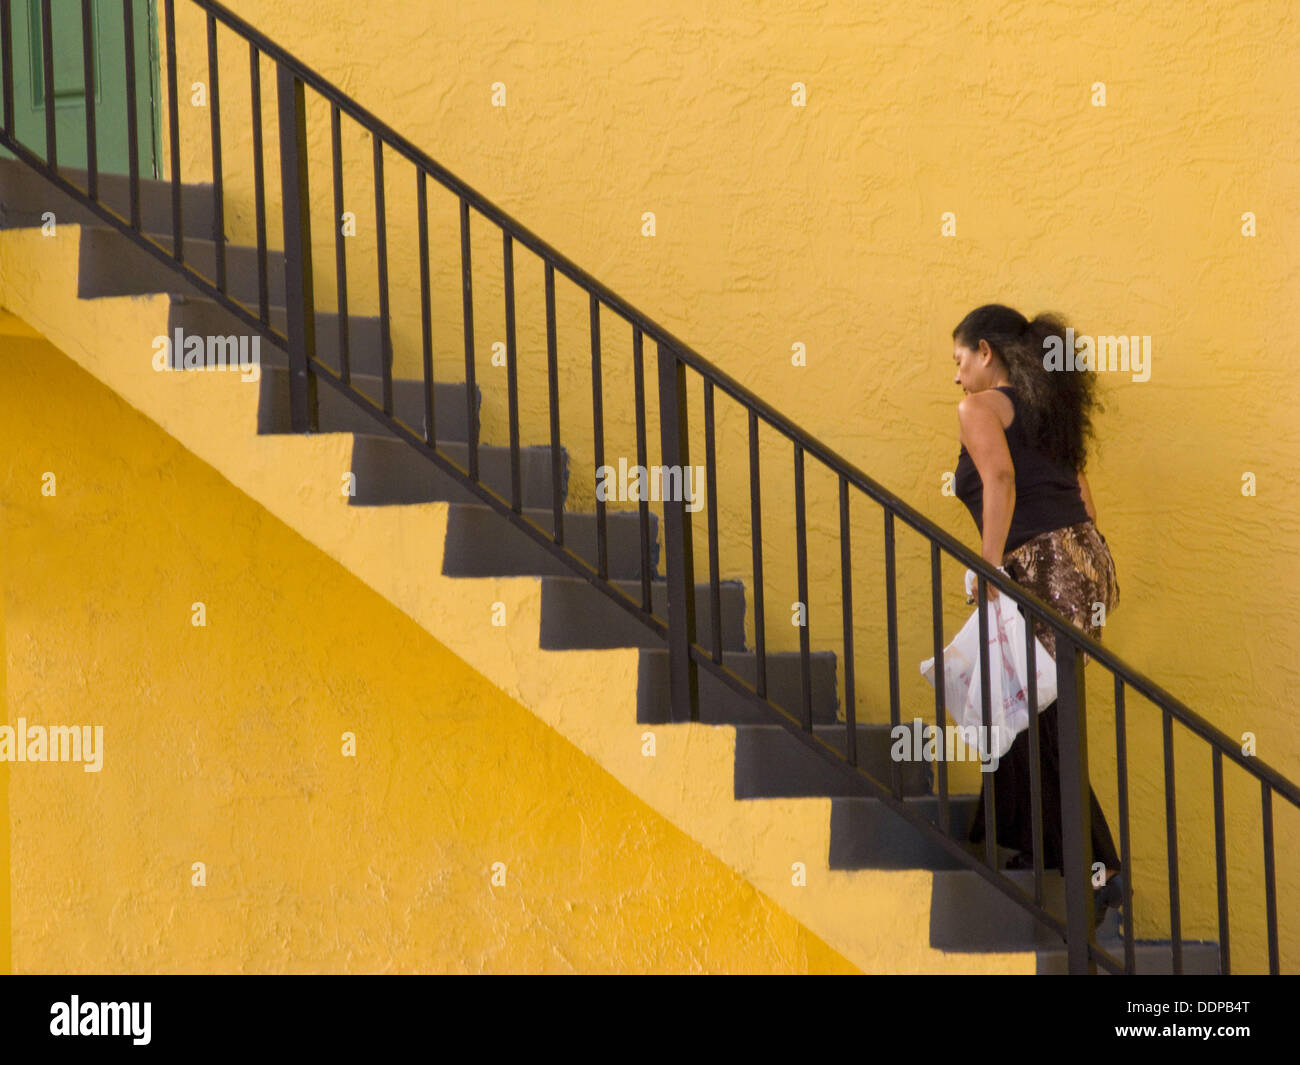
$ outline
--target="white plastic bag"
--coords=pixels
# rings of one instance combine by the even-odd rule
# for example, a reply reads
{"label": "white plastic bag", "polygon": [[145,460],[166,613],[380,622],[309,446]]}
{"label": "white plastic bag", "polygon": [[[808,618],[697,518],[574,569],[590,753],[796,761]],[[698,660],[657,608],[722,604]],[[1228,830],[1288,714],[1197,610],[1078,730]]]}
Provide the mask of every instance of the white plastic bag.
{"label": "white plastic bag", "polygon": [[[987,607],[991,734],[984,733],[979,658],[979,610],[975,611],[952,642],[944,649],[945,701],[948,712],[960,728],[974,727],[981,753],[985,758],[1000,757],[1010,749],[1016,735],[1028,727],[1028,706],[1025,620],[1013,600],[1001,593]],[[1055,663],[1040,640],[1035,639],[1035,660],[1037,680],[1037,704],[1040,712],[1052,703],[1057,694]],[[921,662],[921,673],[934,685],[934,657]],[[966,570],[967,597],[974,595],[975,574]]]}

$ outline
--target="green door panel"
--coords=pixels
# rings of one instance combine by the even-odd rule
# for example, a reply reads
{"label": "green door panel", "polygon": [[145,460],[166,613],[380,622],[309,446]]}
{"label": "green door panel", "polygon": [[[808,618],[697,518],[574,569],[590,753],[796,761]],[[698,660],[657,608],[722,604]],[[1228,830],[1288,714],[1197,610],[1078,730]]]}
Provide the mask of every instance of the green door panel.
{"label": "green door panel", "polygon": [[[91,39],[95,65],[96,162],[100,171],[125,174],[129,171],[124,12],[123,0],[91,0]],[[60,167],[86,168],[87,156],[82,12],[79,0],[52,0],[53,88],[56,122],[57,161]],[[30,150],[47,159],[45,127],[46,90],[42,48],[42,5],[40,0],[12,0],[14,114],[17,140]],[[134,0],[133,11],[139,162],[141,177],[159,177],[160,137],[158,55],[155,10],[151,0]]]}

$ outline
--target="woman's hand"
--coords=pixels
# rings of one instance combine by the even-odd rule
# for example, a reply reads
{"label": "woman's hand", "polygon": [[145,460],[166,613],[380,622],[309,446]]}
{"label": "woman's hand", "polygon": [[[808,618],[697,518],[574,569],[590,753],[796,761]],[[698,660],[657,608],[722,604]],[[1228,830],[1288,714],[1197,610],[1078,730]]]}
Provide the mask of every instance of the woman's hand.
{"label": "woman's hand", "polygon": [[[976,602],[978,583],[978,577],[969,568],[966,572],[966,586],[967,590],[966,603],[971,605]],[[987,602],[992,602],[1000,596],[998,590],[992,582],[985,580],[985,587],[986,591],[985,596]],[[1000,572],[1006,575],[1006,571],[1000,566],[994,566]]]}
{"label": "woman's hand", "polygon": [[[992,582],[986,581],[986,597],[987,601],[991,602],[998,598],[1000,593],[996,587]],[[1004,575],[1007,573],[1000,564],[991,560],[985,559],[991,565]]]}

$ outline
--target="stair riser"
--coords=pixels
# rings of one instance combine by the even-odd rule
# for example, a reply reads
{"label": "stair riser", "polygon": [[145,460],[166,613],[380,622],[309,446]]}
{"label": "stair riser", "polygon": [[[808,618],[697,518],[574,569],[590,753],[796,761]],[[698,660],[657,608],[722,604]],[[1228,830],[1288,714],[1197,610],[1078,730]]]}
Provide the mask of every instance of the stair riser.
{"label": "stair riser", "polygon": [[[180,278],[164,264],[120,234],[109,229],[82,229],[79,272],[79,296],[85,299],[170,292],[198,296],[202,294],[197,288]],[[255,248],[227,246],[227,292],[233,298],[255,308],[258,300],[257,257]],[[186,239],[184,251],[185,263],[209,280],[215,279],[215,246],[211,241]],[[271,303],[284,306],[284,262],[281,252],[269,252],[268,257],[268,295]]]}
{"label": "stair riser", "polygon": [[[1174,975],[1172,945],[1166,941],[1155,943],[1135,943],[1135,967],[1138,975]],[[1218,945],[1214,943],[1186,942],[1182,944],[1182,975],[1221,975]],[[1066,975],[1068,971],[1068,955],[1064,950],[1038,953],[1036,971],[1037,975]],[[1123,942],[1119,939],[1103,940],[1099,932],[1099,945],[1122,963],[1124,958]],[[1168,1021],[1168,1017],[1158,1020],[1152,1015],[1132,1015],[1127,1023],[1154,1024],[1162,1028]],[[1100,975],[1112,975],[1099,964],[1096,971]],[[1206,1024],[1205,1015],[1200,1015],[1200,1020],[1185,1023]]]}
{"label": "stair riser", "polygon": [[[772,713],[749,697],[738,693],[706,669],[700,668],[699,673],[699,702],[701,723],[720,725],[772,725]],[[646,650],[640,655],[637,722],[650,724],[670,722],[669,665],[666,652]],[[792,654],[773,654],[767,658],[768,697],[771,701],[795,714],[801,698],[801,668],[799,656]],[[833,724],[838,706],[836,690],[836,662],[834,654],[822,652],[810,657],[814,724]],[[756,657],[753,653],[724,652],[723,665],[752,686],[756,674]]]}
{"label": "stair riser", "polygon": [[[762,798],[871,796],[871,791],[866,782],[844,772],[821,755],[810,749],[780,726],[767,728],[738,728],[736,734],[735,797],[739,799]],[[880,726],[859,726],[857,730],[858,765],[886,787],[890,785],[892,764],[888,729]],[[923,763],[899,763],[903,795],[923,795],[930,790],[929,767]],[[844,744],[844,729],[823,726],[816,729],[819,736],[838,746]]]}
{"label": "stair riser", "polygon": [[[547,580],[542,585],[541,647],[550,650],[617,648],[622,647],[663,648],[664,643],[625,609],[583,580]],[[723,647],[728,650],[742,650],[744,643],[744,587],[738,582],[721,582],[720,591]],[[712,606],[709,586],[701,584],[695,591],[697,630],[701,642],[709,642],[712,622]],[[652,610],[658,617],[667,618],[667,587],[662,581],[652,584]],[[638,604],[641,600],[641,587],[628,585],[622,588]]]}
{"label": "stair riser", "polygon": [[[384,425],[351,399],[329,384],[317,382],[318,427],[320,432],[345,432],[374,435],[387,433]],[[286,366],[263,366],[259,403],[258,432],[264,434],[291,433],[289,374]],[[468,439],[465,385],[460,382],[436,385],[434,396],[434,412],[437,434],[439,441],[464,442]],[[396,379],[392,384],[393,416],[423,435],[425,402],[422,382]],[[414,462],[430,465],[402,441],[389,437],[385,442],[389,445],[387,457],[409,470]],[[379,379],[354,375],[352,382],[354,388],[377,406],[382,400],[382,385]],[[395,483],[401,483],[400,473]]]}
{"label": "stair riser", "polygon": [[[965,865],[877,799],[836,799],[832,805],[829,865],[833,869],[965,869]],[[950,836],[975,857],[980,857],[983,851],[966,841],[967,832],[975,812],[977,797],[969,794],[949,797]],[[910,799],[908,806],[938,825],[938,797]]]}
{"label": "stair riser", "polygon": [[[73,198],[58,190],[29,168],[16,161],[0,160],[0,229],[38,227],[43,225],[45,212],[54,212],[56,224],[105,226],[104,220]],[[141,231],[153,235],[168,235],[174,232],[170,183],[147,179],[141,181]],[[212,185],[183,184],[182,189],[182,227],[187,234],[210,239],[214,236],[214,201]],[[97,199],[130,221],[130,199],[129,182],[127,176],[103,173],[98,176]],[[85,170],[61,169],[60,174],[73,185],[86,188]]]}
{"label": "stair riser", "polygon": [[[935,873],[931,905],[931,945],[938,949],[969,952],[996,952],[1050,949],[1062,946],[1059,937],[973,871],[941,871]],[[1046,871],[1044,875],[1044,896],[1046,909],[1060,916],[1064,916],[1064,881],[1058,871]],[[1033,873],[1029,871],[1011,871],[1000,874],[1014,881],[1025,891],[1033,893]]]}
{"label": "stair riser", "polygon": [[[440,502],[481,504],[482,500],[460,481],[442,470],[403,441],[371,436],[359,436],[354,439],[352,469],[356,477],[357,495],[349,501],[354,505],[368,506]],[[527,508],[550,507],[552,495],[550,452],[549,447],[520,449],[520,487],[523,506]],[[511,456],[508,448],[480,447],[478,451],[478,476],[480,481],[508,501],[511,497]],[[439,441],[439,451],[462,469],[467,469],[468,445]],[[560,492],[563,502],[564,480],[562,476]]]}
{"label": "stair riser", "polygon": [[[484,507],[454,506],[449,514],[443,569],[444,575],[456,577],[525,576],[572,576],[572,571],[542,546],[498,514]],[[640,535],[637,515],[620,513],[607,515],[608,572],[611,579],[636,580],[640,575]],[[595,567],[597,559],[596,516],[588,514],[564,514],[565,547]],[[658,561],[655,515],[651,515],[651,577],[655,574]],[[552,528],[550,512],[530,511],[529,517],[548,531]]]}
{"label": "stair riser", "polygon": [[[210,299],[174,297],[169,316],[169,336],[179,328],[186,334],[227,336],[250,333],[250,327],[233,314]],[[379,319],[365,316],[349,316],[349,364],[352,374],[378,377],[381,372],[381,344]],[[341,370],[338,314],[330,312],[316,314],[316,358],[336,372]],[[262,347],[262,366],[287,366],[287,354],[266,341]],[[271,327],[282,335],[286,332],[284,308],[272,306],[268,310]]]}

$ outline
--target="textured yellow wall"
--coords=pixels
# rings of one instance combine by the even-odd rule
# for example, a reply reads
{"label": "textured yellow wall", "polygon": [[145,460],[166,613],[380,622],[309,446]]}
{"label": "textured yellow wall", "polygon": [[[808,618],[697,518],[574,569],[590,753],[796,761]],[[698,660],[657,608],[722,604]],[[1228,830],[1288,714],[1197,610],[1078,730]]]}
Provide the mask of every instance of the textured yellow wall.
{"label": "textured yellow wall", "polygon": [[[314,4],[311,17],[267,0],[232,0],[238,11],[566,253],[905,499],[975,546],[969,515],[940,488],[957,455],[949,332],[967,310],[989,300],[1066,313],[1083,333],[1152,336],[1151,380],[1104,374],[1100,448],[1089,468],[1101,524],[1117,559],[1122,601],[1105,641],[1230,734],[1255,733],[1261,758],[1300,778],[1300,749],[1290,704],[1300,676],[1300,527],[1292,473],[1300,461],[1299,382],[1284,355],[1297,347],[1300,170],[1286,150],[1300,98],[1294,4],[1060,4],[1005,13],[1001,4],[788,4],[758,12],[746,4],[575,5],[544,9],[498,0],[474,4],[399,0],[378,13],[338,0]],[[1140,917],[1158,926],[1168,919],[1159,715],[1130,693],[1130,751]],[[1183,885],[1185,926],[1214,933],[1208,754],[1176,732],[1180,858],[1199,875]],[[886,703],[879,513],[865,505],[855,510],[860,720],[881,719]],[[788,447],[764,438],[765,503],[771,646],[796,646],[786,604],[795,598]],[[411,176],[390,157],[387,176],[398,369],[414,374],[419,351]],[[1235,944],[1257,960],[1263,935],[1257,788],[1228,771],[1231,896],[1252,923]],[[808,474],[813,645],[838,646],[835,483],[815,469]],[[925,713],[932,695],[913,667],[929,650],[925,546],[899,530],[903,713]],[[441,374],[459,378],[461,328],[454,202],[433,197],[435,353]],[[504,395],[482,353],[501,337],[497,239],[475,227],[476,334],[487,438],[504,439]],[[539,267],[523,253],[518,259],[525,440],[545,439]],[[252,236],[246,102],[244,52],[228,49],[226,152],[233,232]],[[606,320],[608,454],[631,454],[627,338]],[[732,459],[720,479],[723,575],[748,575],[744,466]],[[1092,750],[1102,802],[1115,819],[1110,678],[1092,668]],[[373,244],[369,143],[344,125],[349,205],[358,212],[357,262]],[[586,305],[561,283],[561,358],[566,396],[585,393]],[[328,170],[312,173],[321,291],[332,290]],[[181,15],[182,86],[206,78],[201,26]],[[185,175],[206,173],[205,113],[186,104]],[[1279,812],[1280,882],[1295,883],[1296,817]],[[565,406],[576,470],[591,469],[581,400]],[[725,403],[718,414],[723,453],[740,458],[744,427]],[[313,155],[328,159],[326,109],[311,111]],[[352,277],[354,306],[375,307],[371,276]],[[950,632],[966,614],[958,596],[949,597]],[[657,213],[657,236],[641,236],[642,211]],[[808,366],[791,366],[793,343],[807,344]],[[793,82],[807,85],[807,107],[791,106]],[[507,107],[490,106],[494,82],[506,84]],[[956,236],[941,236],[942,213],[955,212]],[[575,500],[590,499],[590,478],[576,476]],[[1256,475],[1258,495],[1242,496],[1242,474]],[[1257,216],[1257,236],[1242,235],[1243,212]],[[1300,934],[1283,903],[1287,942]],[[1105,83],[1105,107],[1093,106],[1096,82]]]}
{"label": "textured yellow wall", "polygon": [[[104,724],[105,765],[98,775],[64,763],[13,766],[5,827],[12,822],[13,966],[19,972],[568,971],[853,972],[855,967],[370,589],[281,523],[44,341],[0,334],[0,478],[5,500],[5,561],[4,600],[10,683],[9,720]],[[40,475],[57,472],[57,496],[41,497]],[[357,758],[339,753],[344,730],[357,734]],[[194,861],[207,863],[207,887],[191,886]],[[207,626],[190,625],[194,601],[206,604]],[[506,862],[504,887],[488,882],[496,861]]]}
{"label": "textured yellow wall", "polygon": [[[10,767],[8,762],[0,762],[0,975],[11,972],[10,822],[8,796]],[[6,694],[7,660],[5,641],[4,586],[10,547],[8,539],[5,535],[4,508],[0,506],[0,709],[4,710],[4,719],[9,720]],[[4,310],[0,310],[0,346],[7,347],[15,337],[32,338],[38,336],[26,323]],[[4,487],[7,500],[7,482],[0,478],[0,486]]]}

